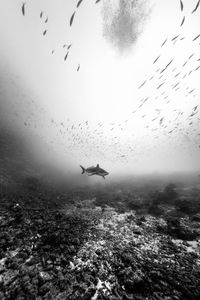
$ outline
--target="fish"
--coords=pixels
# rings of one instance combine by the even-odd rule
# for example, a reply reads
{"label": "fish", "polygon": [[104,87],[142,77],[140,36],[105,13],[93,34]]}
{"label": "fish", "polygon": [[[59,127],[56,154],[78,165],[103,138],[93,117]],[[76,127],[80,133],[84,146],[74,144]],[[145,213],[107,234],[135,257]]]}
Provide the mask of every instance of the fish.
{"label": "fish", "polygon": [[78,8],[83,0],[79,0],[77,4],[77,8]]}
{"label": "fish", "polygon": [[22,8],[22,13],[24,17],[25,15],[25,4],[27,3],[23,3]]}
{"label": "fish", "polygon": [[80,63],[77,68],[77,72],[78,72],[80,68]]}
{"label": "fish", "polygon": [[96,0],[95,4],[99,3],[101,0]]}
{"label": "fish", "polygon": [[188,57],[188,60],[192,58],[194,55],[194,53],[192,54]]}
{"label": "fish", "polygon": [[167,41],[167,37],[165,40],[161,45],[161,48]]}
{"label": "fish", "polygon": [[43,33],[43,35],[46,35],[47,31],[46,29]]}
{"label": "fish", "polygon": [[146,82],[146,79],[138,88],[138,89],[142,87],[142,85],[143,87]]}
{"label": "fish", "polygon": [[200,3],[200,0],[199,0],[196,5],[194,9],[191,13],[194,13],[197,9]]}
{"label": "fish", "polygon": [[159,122],[160,124],[161,125],[164,119],[164,117],[162,117]]}
{"label": "fish", "polygon": [[174,58],[165,66],[165,68],[161,70],[160,74],[164,72],[172,62],[173,62]]}
{"label": "fish", "polygon": [[75,10],[70,19],[70,25],[71,27],[74,19],[75,13]]}
{"label": "fish", "polygon": [[160,57],[160,54],[153,62],[154,65]]}
{"label": "fish", "polygon": [[200,37],[200,34],[198,35],[194,38],[193,39],[192,41],[194,41]]}
{"label": "fish", "polygon": [[185,16],[184,16],[180,25],[181,26],[184,24],[185,20]]}
{"label": "fish", "polygon": [[164,82],[160,84],[157,88],[158,89],[166,82]]}
{"label": "fish", "polygon": [[84,168],[81,164],[80,166],[82,170],[82,174],[86,173],[89,177],[90,176],[96,175],[101,176],[105,179],[105,175],[106,177],[109,173],[103,169],[99,167],[99,165],[98,163],[96,167],[93,166],[88,168]]}
{"label": "fish", "polygon": [[172,41],[176,40],[179,36],[178,34],[177,36],[176,36],[170,40]]}
{"label": "fish", "polygon": [[65,62],[68,56],[69,52],[67,52],[64,58]]}
{"label": "fish", "polygon": [[181,72],[177,73],[174,77],[178,77],[179,76]]}
{"label": "fish", "polygon": [[180,0],[180,6],[182,12],[183,10],[183,4],[182,0]]}

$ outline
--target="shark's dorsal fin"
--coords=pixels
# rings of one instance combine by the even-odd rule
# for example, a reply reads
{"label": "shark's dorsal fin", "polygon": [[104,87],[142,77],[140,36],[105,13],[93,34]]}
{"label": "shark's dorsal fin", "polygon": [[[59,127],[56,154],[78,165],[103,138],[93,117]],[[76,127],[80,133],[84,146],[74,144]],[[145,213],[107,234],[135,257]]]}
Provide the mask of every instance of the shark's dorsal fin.
{"label": "shark's dorsal fin", "polygon": [[98,163],[96,167],[99,168],[99,164]]}

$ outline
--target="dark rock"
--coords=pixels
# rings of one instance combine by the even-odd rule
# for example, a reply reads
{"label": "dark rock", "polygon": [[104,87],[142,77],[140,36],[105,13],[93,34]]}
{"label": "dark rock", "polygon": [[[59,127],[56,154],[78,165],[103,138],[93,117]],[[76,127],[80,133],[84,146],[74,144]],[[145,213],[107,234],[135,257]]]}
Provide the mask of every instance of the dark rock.
{"label": "dark rock", "polygon": [[94,252],[98,255],[102,255],[100,254],[102,253],[100,249],[98,249]]}
{"label": "dark rock", "polygon": [[191,217],[191,221],[194,222],[200,222],[200,213],[197,214]]}

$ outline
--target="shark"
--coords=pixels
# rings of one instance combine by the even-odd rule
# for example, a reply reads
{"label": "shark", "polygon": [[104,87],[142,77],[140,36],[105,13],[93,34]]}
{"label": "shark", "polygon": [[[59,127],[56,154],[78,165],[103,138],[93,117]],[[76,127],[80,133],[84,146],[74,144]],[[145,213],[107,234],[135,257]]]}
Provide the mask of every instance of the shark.
{"label": "shark", "polygon": [[84,167],[80,165],[80,166],[82,170],[82,174],[84,174],[84,173],[88,175],[89,176],[97,175],[100,176],[105,179],[105,176],[109,174],[108,172],[98,166],[100,165],[98,163],[96,167],[93,166],[88,168],[84,168]]}

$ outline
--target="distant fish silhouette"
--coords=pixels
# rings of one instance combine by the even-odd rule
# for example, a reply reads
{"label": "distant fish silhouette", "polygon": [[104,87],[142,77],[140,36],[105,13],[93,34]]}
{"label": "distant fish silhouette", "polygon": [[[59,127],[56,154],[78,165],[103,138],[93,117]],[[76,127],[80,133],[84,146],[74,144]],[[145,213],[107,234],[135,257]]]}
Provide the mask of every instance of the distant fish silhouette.
{"label": "distant fish silhouette", "polygon": [[191,12],[193,13],[198,9],[200,2],[200,0],[199,0],[196,5],[193,11]]}
{"label": "distant fish silhouette", "polygon": [[22,13],[24,17],[25,15],[25,7],[26,3],[23,3],[22,8]]}
{"label": "distant fish silhouette", "polygon": [[141,89],[140,88],[145,85],[146,81],[146,80],[137,88]]}
{"label": "distant fish silhouette", "polygon": [[79,7],[83,0],[79,0],[77,4],[77,9]]}
{"label": "distant fish silhouette", "polygon": [[184,16],[180,25],[181,26],[184,24],[185,20],[185,16]]}
{"label": "distant fish silhouette", "polygon": [[173,59],[165,66],[166,67],[161,70],[160,74],[164,72],[173,61],[175,59]]}
{"label": "distant fish silhouette", "polygon": [[160,57],[160,55],[154,60],[153,64],[155,64]]}
{"label": "distant fish silhouette", "polygon": [[95,4],[99,3],[101,0],[96,0]]}
{"label": "distant fish silhouette", "polygon": [[164,82],[160,84],[157,88],[158,89],[166,82]]}
{"label": "distant fish silhouette", "polygon": [[165,40],[161,45],[161,47],[164,46],[164,45],[167,41],[167,37]]}
{"label": "distant fish silhouette", "polygon": [[162,117],[159,122],[160,124],[161,126],[164,119],[164,117]]}
{"label": "distant fish silhouette", "polygon": [[43,33],[43,36],[45,36],[47,32],[47,31],[46,29]]}
{"label": "distant fish silhouette", "polygon": [[75,14],[76,11],[74,11],[74,13],[72,15],[70,19],[70,26],[72,26]]}
{"label": "distant fish silhouette", "polygon": [[194,53],[190,55],[188,59],[189,61],[194,55]]}
{"label": "distant fish silhouette", "polygon": [[79,63],[77,70],[77,73],[80,69],[80,65]]}
{"label": "distant fish silhouette", "polygon": [[41,19],[43,15],[43,11],[41,11],[40,13],[40,17]]}
{"label": "distant fish silhouette", "polygon": [[68,56],[69,52],[67,52],[64,58],[64,60],[65,62]]}
{"label": "distant fish silhouette", "polygon": [[172,39],[171,41],[177,40],[176,39],[180,36],[178,35],[173,38]]}
{"label": "distant fish silhouette", "polygon": [[180,3],[181,11],[183,11],[183,4],[182,0],[180,0]]}
{"label": "distant fish silhouette", "polygon": [[194,41],[200,37],[200,34],[196,36],[192,41]]}

